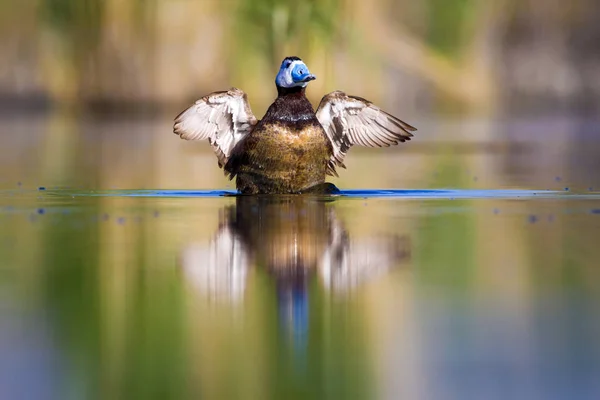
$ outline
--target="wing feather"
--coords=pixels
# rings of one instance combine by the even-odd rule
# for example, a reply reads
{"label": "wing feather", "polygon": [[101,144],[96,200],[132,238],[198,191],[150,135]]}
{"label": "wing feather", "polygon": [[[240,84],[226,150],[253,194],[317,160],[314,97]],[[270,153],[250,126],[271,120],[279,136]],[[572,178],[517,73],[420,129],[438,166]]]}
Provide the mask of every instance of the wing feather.
{"label": "wing feather", "polygon": [[350,96],[341,91],[335,91],[324,96],[321,101],[316,113],[318,119],[332,144],[333,152],[328,167],[328,173],[337,177],[336,166],[345,167],[343,163],[344,157],[352,146],[356,144],[368,147],[386,147],[410,140],[416,128],[382,110],[367,100],[356,96]]}
{"label": "wing feather", "polygon": [[220,168],[225,165],[233,149],[245,136],[249,134],[258,122],[252,112],[245,93],[241,89],[233,88],[227,91],[214,92],[199,99],[190,107],[178,115],[175,119],[173,131],[183,139],[188,140],[208,140],[217,156]]}

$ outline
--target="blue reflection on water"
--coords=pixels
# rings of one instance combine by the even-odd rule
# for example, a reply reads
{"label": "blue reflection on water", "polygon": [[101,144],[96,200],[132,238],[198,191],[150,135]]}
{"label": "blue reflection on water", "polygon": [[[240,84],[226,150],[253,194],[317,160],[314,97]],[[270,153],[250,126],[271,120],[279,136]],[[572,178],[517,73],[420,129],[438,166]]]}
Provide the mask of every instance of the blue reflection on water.
{"label": "blue reflection on water", "polygon": [[[472,189],[354,189],[352,190],[342,190],[339,195],[323,195],[329,197],[372,198],[436,199],[483,199],[487,198],[500,199],[538,198],[565,199],[600,199],[600,192],[584,192],[540,190],[510,189],[490,190]],[[47,189],[45,193],[49,196],[90,197],[96,196],[103,197],[138,197],[161,198],[210,198],[230,196],[239,196],[238,192],[231,190],[156,190],[152,189],[138,190],[107,190],[97,191],[93,190],[87,191],[60,189]]]}

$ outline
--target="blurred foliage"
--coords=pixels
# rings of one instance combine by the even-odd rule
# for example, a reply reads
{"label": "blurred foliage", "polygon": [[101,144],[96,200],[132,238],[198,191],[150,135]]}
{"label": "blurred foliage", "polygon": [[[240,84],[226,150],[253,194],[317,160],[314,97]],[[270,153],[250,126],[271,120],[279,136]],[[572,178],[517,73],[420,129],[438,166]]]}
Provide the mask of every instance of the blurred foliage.
{"label": "blurred foliage", "polygon": [[428,26],[427,38],[428,42],[435,48],[447,55],[452,56],[462,49],[465,42],[462,29],[468,17],[469,11],[473,9],[475,0],[428,0],[428,7],[429,11],[427,28]]}
{"label": "blurred foliage", "polygon": [[77,52],[84,51],[88,51],[97,45],[100,37],[101,31],[104,21],[104,2],[101,0],[87,0],[83,1],[61,0],[42,0],[40,4],[40,11],[43,19],[57,32],[62,36],[65,41],[71,45],[72,50]]}
{"label": "blurred foliage", "polygon": [[240,0],[240,4],[236,22],[240,35],[240,47],[248,49],[255,53],[261,54],[269,60],[271,64],[277,65],[285,55],[286,44],[293,43],[300,54],[308,51],[308,42],[313,35],[318,35],[324,46],[331,42],[336,31],[335,20],[340,8],[339,0],[308,0],[299,2],[286,0]]}
{"label": "blurred foliage", "polygon": [[[285,0],[205,0],[196,2],[181,0],[26,0],[1,3],[0,56],[7,61],[0,69],[0,86],[3,94],[14,95],[41,93],[60,103],[72,104],[91,103],[99,99],[105,103],[179,102],[195,93],[224,86],[236,85],[255,92],[272,81],[272,76],[284,55],[299,55],[312,64],[320,79],[311,86],[320,91],[334,89],[330,85],[358,91],[365,97],[393,102],[394,107],[413,109],[422,108],[423,99],[434,99],[431,107],[451,102],[489,111],[503,102],[510,107],[514,98],[531,98],[530,104],[546,107],[555,103],[594,110],[600,86],[593,83],[600,81],[595,38],[600,37],[597,21],[600,11],[593,0],[576,0],[567,6],[542,0],[489,2],[481,0],[428,0],[421,2],[382,0],[369,2],[350,0],[307,0],[300,2]],[[263,104],[270,95],[260,94],[252,99]]]}

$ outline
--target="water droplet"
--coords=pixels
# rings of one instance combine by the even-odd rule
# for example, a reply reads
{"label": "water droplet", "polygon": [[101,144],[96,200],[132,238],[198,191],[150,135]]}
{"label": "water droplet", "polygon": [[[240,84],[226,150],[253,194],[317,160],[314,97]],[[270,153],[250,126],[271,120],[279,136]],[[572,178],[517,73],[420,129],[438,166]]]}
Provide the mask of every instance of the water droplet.
{"label": "water droplet", "polygon": [[538,218],[538,217],[534,215],[530,215],[528,218],[529,222],[532,223],[532,224],[537,222]]}
{"label": "water droplet", "polygon": [[41,208],[40,207],[37,211],[37,213],[41,215],[45,214],[45,209]]}
{"label": "water droplet", "polygon": [[560,176],[556,176],[555,179],[556,182],[560,182],[561,181],[561,177]]}
{"label": "water droplet", "polygon": [[37,190],[41,191],[45,191],[46,189],[46,187],[41,186],[37,188],[39,189]]}
{"label": "water droplet", "polygon": [[592,209],[591,212],[593,214],[600,214],[600,209]]}

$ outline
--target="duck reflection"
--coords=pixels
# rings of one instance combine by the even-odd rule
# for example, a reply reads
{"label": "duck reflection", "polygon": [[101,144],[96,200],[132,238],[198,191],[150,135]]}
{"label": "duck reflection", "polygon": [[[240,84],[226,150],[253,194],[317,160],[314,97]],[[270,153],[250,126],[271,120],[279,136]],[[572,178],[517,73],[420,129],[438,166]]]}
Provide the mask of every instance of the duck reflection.
{"label": "duck reflection", "polygon": [[213,300],[239,303],[243,297],[249,268],[265,268],[276,282],[281,315],[292,322],[305,326],[302,320],[307,317],[308,303],[308,284],[316,277],[326,290],[336,293],[344,293],[398,265],[410,257],[410,244],[407,236],[381,235],[353,240],[341,220],[337,217],[334,203],[337,199],[312,196],[238,196],[235,205],[223,208],[217,232],[209,243],[192,245],[185,249],[181,261],[185,276],[201,293]]}
{"label": "duck reflection", "polygon": [[348,292],[358,285],[397,266],[411,255],[407,236],[383,235],[353,240],[342,222],[337,217],[333,198],[306,196],[239,196],[234,206],[225,207],[221,212],[219,228],[209,244],[192,245],[185,250],[182,259],[182,266],[185,276],[200,293],[217,302],[242,303],[249,268],[264,268],[276,282],[277,298],[280,325],[283,333],[291,340],[297,357],[296,362],[302,365],[307,344],[309,323],[309,284],[316,279],[329,291],[339,294]]}

